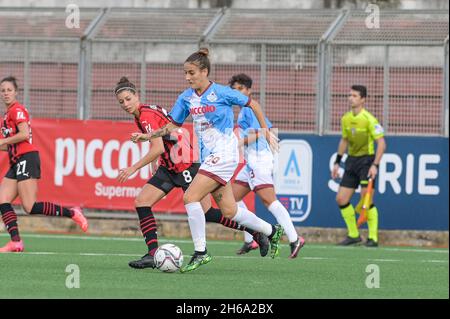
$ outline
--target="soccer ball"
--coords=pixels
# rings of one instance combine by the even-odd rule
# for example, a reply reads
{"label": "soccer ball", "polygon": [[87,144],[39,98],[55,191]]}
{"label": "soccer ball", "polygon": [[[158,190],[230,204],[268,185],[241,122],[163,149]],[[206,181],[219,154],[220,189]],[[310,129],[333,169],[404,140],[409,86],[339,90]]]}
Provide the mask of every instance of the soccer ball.
{"label": "soccer ball", "polygon": [[183,255],[181,249],[177,246],[173,244],[164,244],[157,249],[155,253],[154,257],[156,268],[164,272],[174,272],[180,269],[183,263]]}

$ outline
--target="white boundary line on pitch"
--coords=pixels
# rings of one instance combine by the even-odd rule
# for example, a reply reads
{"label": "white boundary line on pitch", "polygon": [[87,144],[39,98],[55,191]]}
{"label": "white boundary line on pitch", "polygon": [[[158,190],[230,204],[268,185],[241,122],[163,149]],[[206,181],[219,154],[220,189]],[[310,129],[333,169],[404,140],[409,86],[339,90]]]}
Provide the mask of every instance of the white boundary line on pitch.
{"label": "white boundary line on pitch", "polygon": [[[23,255],[41,255],[72,256],[78,256],[101,257],[141,257],[143,254],[127,254],[105,253],[74,253],[52,252],[23,252],[19,253],[10,253],[7,255],[14,255],[18,256]],[[218,256],[214,255],[213,258],[236,259],[259,259],[263,257],[251,256]],[[303,257],[300,259],[311,260],[331,260],[337,258],[319,257]],[[190,255],[182,255],[185,257],[190,257]]]}
{"label": "white boundary line on pitch", "polygon": [[[144,239],[140,238],[126,237],[105,237],[87,236],[79,235],[81,236],[71,235],[55,235],[33,234],[24,234],[23,237],[36,238],[46,238],[50,239],[54,238],[65,239],[93,240],[116,241],[125,241],[140,242]],[[429,249],[417,248],[418,249],[404,248],[379,247],[377,248],[367,248],[367,250],[381,250],[386,251],[405,252],[424,253],[428,253],[449,254],[449,250],[445,249],[433,248]],[[354,249],[357,247],[347,247],[328,245],[317,245],[315,244],[311,247],[317,248],[321,248],[328,249],[332,247],[338,249]],[[192,240],[172,239],[160,239],[161,242],[184,243],[192,243]],[[210,244],[234,245],[236,241],[219,241],[213,240]],[[0,237],[9,237],[9,234],[3,233]],[[284,245],[288,244],[281,244]]]}
{"label": "white boundary line on pitch", "polygon": [[[75,253],[53,252],[24,252],[20,253],[11,253],[7,255],[14,255],[18,256],[25,255],[39,255],[43,256],[47,255],[66,256],[76,256],[99,257],[139,257],[143,254],[127,254],[105,253]],[[214,258],[227,259],[259,259],[263,257],[255,256],[218,256],[214,255]],[[300,257],[299,260],[311,260],[315,261],[332,260],[337,260],[340,258],[328,257]],[[390,262],[394,263],[403,262],[408,262],[408,260],[394,259],[367,259],[368,262]],[[431,260],[421,260],[421,262],[438,263],[448,263],[448,260],[439,260],[433,259]],[[191,256],[188,255],[182,255],[187,258]]]}

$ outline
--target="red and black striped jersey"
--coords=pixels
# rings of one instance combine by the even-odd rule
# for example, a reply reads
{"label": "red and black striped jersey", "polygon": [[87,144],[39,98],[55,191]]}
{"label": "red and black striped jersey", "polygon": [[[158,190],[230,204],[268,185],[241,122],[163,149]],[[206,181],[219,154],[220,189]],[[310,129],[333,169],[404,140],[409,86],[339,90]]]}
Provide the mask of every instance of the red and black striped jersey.
{"label": "red and black striped jersey", "polygon": [[[189,137],[187,137],[180,131],[162,137],[164,145],[165,151],[160,157],[159,164],[176,173],[180,173],[187,169],[192,165],[193,155],[193,149],[189,142]],[[140,114],[139,118],[135,118],[135,122],[139,129],[144,133],[148,133],[157,130],[171,122],[165,109],[156,105],[152,105],[140,104],[139,109]]]}
{"label": "red and black striped jersey", "polygon": [[11,137],[17,134],[19,131],[18,125],[24,122],[28,124],[29,130],[29,138],[21,142],[14,144],[8,144],[8,151],[10,163],[14,165],[20,156],[26,153],[37,151],[37,149],[32,143],[32,139],[31,126],[29,114],[27,109],[22,105],[16,102],[10,106],[5,113],[2,123],[2,135],[4,138]]}

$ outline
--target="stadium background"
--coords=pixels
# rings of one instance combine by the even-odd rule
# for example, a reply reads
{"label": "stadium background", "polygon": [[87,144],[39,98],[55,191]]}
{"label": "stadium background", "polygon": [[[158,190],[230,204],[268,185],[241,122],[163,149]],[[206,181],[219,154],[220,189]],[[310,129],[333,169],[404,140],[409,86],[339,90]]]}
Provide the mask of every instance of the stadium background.
{"label": "stadium background", "polygon": [[[56,200],[68,204],[82,203],[91,218],[107,218],[107,224],[136,216],[120,212],[133,210],[133,192],[144,183],[150,172],[142,171],[128,183],[120,196],[96,196],[97,183],[111,188],[119,191],[114,175],[122,157],[131,160],[145,150],[132,147],[127,141],[130,132],[135,130],[129,118],[118,106],[112,93],[115,82],[123,75],[129,76],[140,87],[142,101],[170,108],[175,98],[185,87],[181,66],[185,58],[200,46],[205,45],[211,49],[212,79],[223,84],[235,72],[246,72],[255,79],[254,93],[283,138],[310,146],[309,180],[304,181],[302,165],[306,165],[295,146],[284,151],[288,158],[294,150],[295,160],[279,170],[293,173],[302,185],[303,194],[280,194],[299,226],[340,229],[344,226],[334,202],[333,184],[329,179],[329,164],[337,147],[340,117],[348,109],[347,96],[349,85],[356,83],[367,85],[369,92],[368,109],[378,117],[387,131],[388,150],[381,166],[390,178],[379,184],[380,229],[400,230],[443,231],[448,243],[448,6],[414,10],[381,9],[379,28],[369,28],[366,22],[371,13],[357,7],[336,8],[339,1],[329,1],[335,8],[325,9],[299,7],[267,10],[241,8],[239,0],[229,9],[212,7],[223,2],[187,1],[188,7],[195,2],[206,8],[193,10],[169,1],[173,8],[91,8],[80,6],[80,28],[67,28],[65,24],[69,15],[64,6],[49,8],[0,7],[0,75],[17,75],[21,87],[19,99],[29,108],[33,118],[34,140],[41,149],[44,176],[39,194],[43,200]],[[185,220],[179,194],[174,194],[159,205],[159,220]],[[271,220],[261,203],[250,198],[250,208],[255,204],[258,214]],[[2,173],[6,168],[7,162],[4,154],[1,159]],[[301,199],[308,206],[299,209]],[[404,8],[411,2],[400,1]]]}

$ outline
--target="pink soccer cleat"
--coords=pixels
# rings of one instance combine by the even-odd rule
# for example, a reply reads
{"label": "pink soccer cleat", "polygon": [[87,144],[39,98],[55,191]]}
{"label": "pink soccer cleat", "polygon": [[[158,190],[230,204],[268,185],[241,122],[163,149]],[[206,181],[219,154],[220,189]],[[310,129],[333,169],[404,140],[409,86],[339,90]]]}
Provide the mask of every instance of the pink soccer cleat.
{"label": "pink soccer cleat", "polygon": [[73,213],[72,219],[75,223],[79,225],[83,231],[84,232],[86,232],[88,228],[88,222],[84,215],[83,216],[82,209],[79,207],[74,207],[70,209]]}
{"label": "pink soccer cleat", "polygon": [[15,252],[23,252],[24,250],[24,245],[22,240],[18,241],[11,241],[9,242],[4,246],[0,248],[0,253]]}
{"label": "pink soccer cleat", "polygon": [[296,258],[298,254],[301,249],[305,245],[305,241],[303,237],[299,236],[296,242],[290,243],[291,253],[289,257],[291,259]]}

